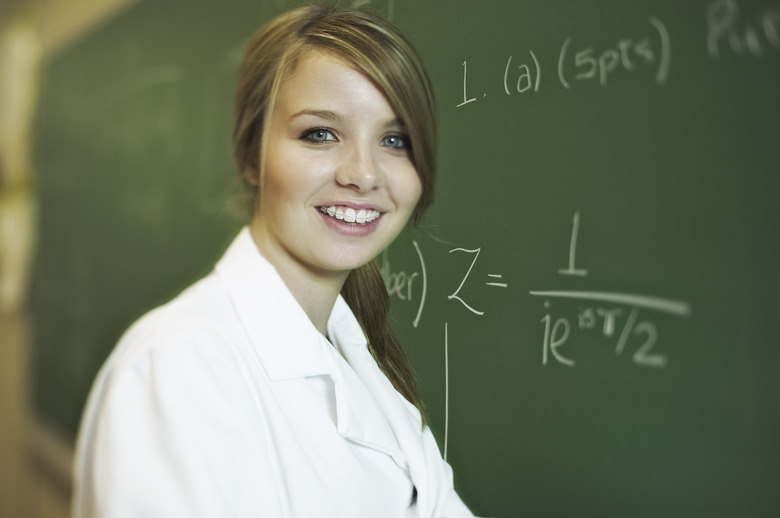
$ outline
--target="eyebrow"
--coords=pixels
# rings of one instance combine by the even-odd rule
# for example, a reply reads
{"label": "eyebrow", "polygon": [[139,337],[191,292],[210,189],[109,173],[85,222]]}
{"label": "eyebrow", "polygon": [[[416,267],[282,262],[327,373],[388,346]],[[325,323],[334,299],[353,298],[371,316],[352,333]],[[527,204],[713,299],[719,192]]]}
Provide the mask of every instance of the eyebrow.
{"label": "eyebrow", "polygon": [[343,120],[343,117],[334,111],[326,110],[304,109],[298,112],[297,112],[290,117],[290,121],[294,119],[301,116],[313,116],[315,117],[333,121],[339,121]]}

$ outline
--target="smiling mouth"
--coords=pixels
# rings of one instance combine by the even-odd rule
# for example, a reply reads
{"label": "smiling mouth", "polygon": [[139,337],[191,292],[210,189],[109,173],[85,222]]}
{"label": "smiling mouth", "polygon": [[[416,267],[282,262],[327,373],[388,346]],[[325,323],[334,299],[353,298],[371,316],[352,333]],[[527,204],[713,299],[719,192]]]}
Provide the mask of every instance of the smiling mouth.
{"label": "smiling mouth", "polygon": [[356,210],[350,207],[334,206],[327,207],[323,206],[319,208],[320,212],[333,218],[350,224],[363,225],[371,222],[379,218],[381,214],[378,211],[370,209],[362,209]]}

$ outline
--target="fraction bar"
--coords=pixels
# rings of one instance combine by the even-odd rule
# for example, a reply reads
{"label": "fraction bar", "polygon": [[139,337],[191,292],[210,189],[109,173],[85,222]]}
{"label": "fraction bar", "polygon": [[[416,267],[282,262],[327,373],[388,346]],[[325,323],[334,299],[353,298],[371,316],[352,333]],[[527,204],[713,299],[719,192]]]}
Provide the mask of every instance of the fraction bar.
{"label": "fraction bar", "polygon": [[689,303],[669,299],[640,295],[603,292],[569,291],[530,291],[531,295],[537,296],[589,300],[622,304],[670,313],[677,316],[686,317],[690,315],[691,309]]}

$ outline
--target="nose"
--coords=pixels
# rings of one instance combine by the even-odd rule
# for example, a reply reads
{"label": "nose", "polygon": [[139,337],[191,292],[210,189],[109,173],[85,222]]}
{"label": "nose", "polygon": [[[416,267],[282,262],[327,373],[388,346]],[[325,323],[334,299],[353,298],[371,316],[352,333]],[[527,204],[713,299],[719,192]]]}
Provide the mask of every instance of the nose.
{"label": "nose", "polygon": [[344,160],[340,163],[336,172],[336,181],[339,185],[353,189],[359,192],[368,192],[382,186],[384,181],[384,175],[382,169],[370,147],[365,145],[355,145],[351,150],[344,155]]}

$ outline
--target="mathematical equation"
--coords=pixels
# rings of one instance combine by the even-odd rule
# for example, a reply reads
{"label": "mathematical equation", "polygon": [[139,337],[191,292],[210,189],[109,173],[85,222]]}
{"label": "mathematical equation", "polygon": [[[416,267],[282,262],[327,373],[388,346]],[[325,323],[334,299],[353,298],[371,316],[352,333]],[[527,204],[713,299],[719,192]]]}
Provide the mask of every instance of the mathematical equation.
{"label": "mathematical equation", "polygon": [[[564,317],[554,318],[550,311],[552,305],[551,299],[565,299],[588,302],[587,306],[578,310],[576,329],[580,331],[600,330],[604,338],[609,339],[615,336],[618,322],[626,314],[625,320],[615,346],[615,354],[619,356],[623,354],[630,338],[634,336],[642,339],[642,343],[636,348],[632,358],[635,364],[647,367],[664,367],[667,363],[667,357],[654,351],[659,333],[654,321],[646,320],[637,323],[640,309],[658,311],[681,317],[689,317],[691,309],[688,303],[669,299],[644,295],[589,291],[530,291],[531,295],[544,298],[544,308],[548,311],[541,321],[544,327],[542,364],[547,365],[552,359],[560,364],[572,367],[576,362],[559,349],[570,339],[575,328],[569,319]],[[560,275],[584,277],[588,276],[588,271],[577,267],[576,258],[580,219],[579,213],[574,213],[567,268],[558,270]]]}
{"label": "mathematical equation", "polygon": [[[408,272],[404,270],[393,271],[386,251],[379,259],[379,268],[390,297],[395,297],[402,301],[409,302],[415,300],[415,294],[419,293],[419,301],[416,316],[412,322],[413,328],[418,326],[424,310],[427,297],[427,287],[428,283],[426,263],[419,244],[413,240],[412,244],[416,252],[420,267],[420,271]],[[447,300],[456,300],[467,310],[473,314],[483,316],[486,312],[475,307],[464,299],[461,293],[464,286],[470,279],[471,274],[481,252],[481,248],[472,249],[454,248],[449,251],[450,254],[457,253],[471,254],[473,257],[467,269],[458,286],[447,296]],[[507,288],[508,284],[504,282],[502,274],[490,273],[484,285],[496,288]]]}
{"label": "mathematical equation", "polygon": [[[668,365],[668,356],[657,349],[660,333],[658,325],[646,315],[651,312],[681,318],[689,318],[692,309],[687,302],[640,294],[593,291],[558,290],[530,290],[529,295],[542,298],[545,314],[541,320],[541,361],[543,365],[557,364],[572,367],[577,364],[567,345],[574,340],[575,333],[597,335],[614,346],[614,355],[621,356],[633,350],[631,357],[634,364],[643,367],[662,368]],[[393,271],[387,253],[379,259],[379,266],[390,296],[406,302],[417,302],[417,312],[412,324],[416,329],[422,317],[428,295],[428,280],[426,262],[418,242],[412,241],[421,270],[412,272]],[[468,249],[459,247],[450,249],[448,254],[468,254],[471,258],[459,279],[446,296],[446,300],[456,304],[469,313],[482,318],[486,312],[463,294],[465,284],[475,282],[472,274],[482,252],[481,248]],[[588,270],[578,267],[576,259],[580,221],[580,213],[574,213],[567,266],[557,271],[562,276],[588,277]],[[553,316],[553,301],[577,301],[579,305],[574,316]],[[491,289],[507,289],[511,287],[500,273],[488,273],[481,283]]]}

